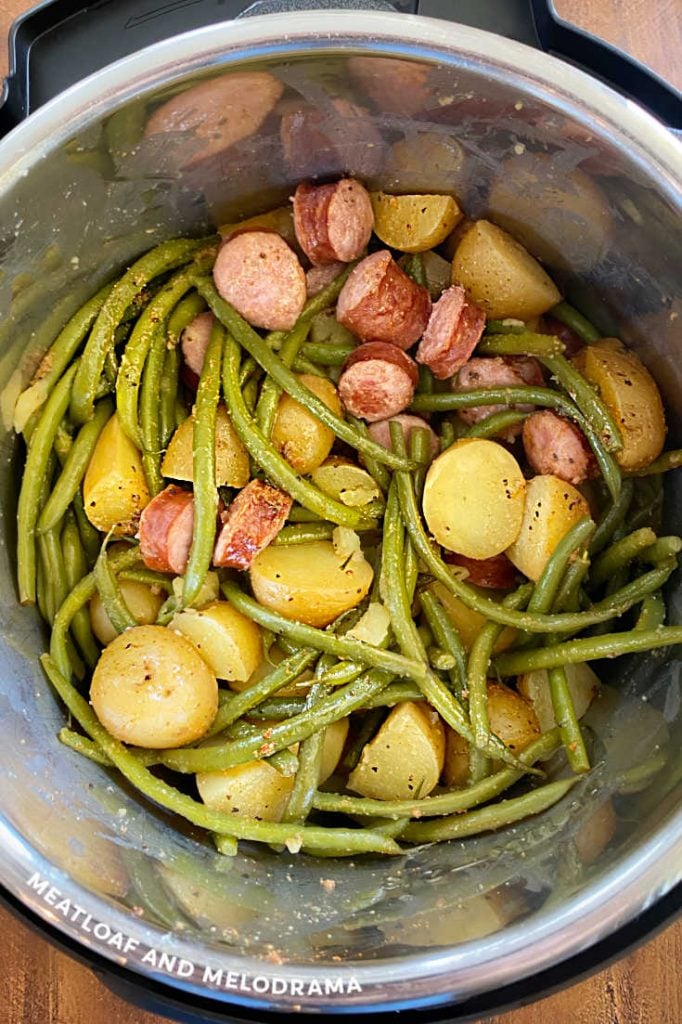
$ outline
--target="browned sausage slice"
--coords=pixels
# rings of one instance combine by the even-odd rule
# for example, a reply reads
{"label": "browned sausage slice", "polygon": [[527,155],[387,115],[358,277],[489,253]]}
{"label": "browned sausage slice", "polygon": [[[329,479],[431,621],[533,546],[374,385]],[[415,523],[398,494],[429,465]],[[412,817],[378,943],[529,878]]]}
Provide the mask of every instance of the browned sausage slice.
{"label": "browned sausage slice", "polygon": [[222,524],[214,550],[213,563],[217,566],[247,570],[258,553],[271,543],[285,524],[293,500],[282,491],[259,480],[253,480],[239,492],[227,510],[221,514]]}
{"label": "browned sausage slice", "polygon": [[280,139],[285,161],[293,179],[300,180],[312,177],[330,177],[348,175],[363,178],[373,177],[379,172],[383,159],[384,144],[376,124],[376,119],[364,108],[342,97],[321,96],[318,105],[314,106],[302,100],[283,101],[280,128]]}
{"label": "browned sausage slice", "polygon": [[517,579],[517,573],[515,568],[504,552],[496,556],[481,560],[475,559],[453,552],[444,552],[444,559],[447,563],[462,567],[468,571],[467,582],[480,587],[503,590],[510,589],[516,585]]}
{"label": "browned sausage slice", "polygon": [[320,265],[338,262],[351,262],[359,257],[369,242],[374,223],[374,216],[369,194],[361,183],[348,177],[336,183],[323,185],[299,184],[293,197],[294,225],[297,239],[300,246],[313,264]]}
{"label": "browned sausage slice", "polygon": [[522,439],[527,459],[534,471],[539,474],[556,476],[576,486],[595,474],[597,467],[595,458],[584,435],[574,423],[549,410],[541,410],[530,415],[523,425]]}
{"label": "browned sausage slice", "polygon": [[398,265],[387,250],[381,250],[365,258],[351,272],[340,293],[337,304],[337,320],[364,342],[384,341],[406,350],[420,337],[426,327],[431,309],[431,300],[427,289],[415,283]]}
{"label": "browned sausage slice", "polygon": [[422,64],[402,59],[367,56],[353,56],[348,59],[347,65],[351,76],[382,113],[394,113],[405,117],[409,117],[426,108],[433,100],[432,91],[427,82],[429,69]]}
{"label": "browned sausage slice", "polygon": [[409,446],[409,439],[413,429],[427,429],[429,433],[430,454],[432,459],[437,455],[439,448],[438,437],[426,421],[419,416],[403,413],[384,420],[378,421],[371,424],[368,432],[372,439],[388,449],[392,448],[390,432],[390,422],[398,422],[402,428],[405,443]]}
{"label": "browned sausage slice", "polygon": [[[539,362],[531,357],[473,357],[461,368],[452,389],[458,391],[476,390],[486,388],[513,387],[545,383]],[[468,425],[473,425],[508,407],[503,405],[489,405],[461,409],[458,413],[459,418]],[[520,425],[505,432],[504,440],[513,440],[521,431]],[[530,412],[534,407],[526,405],[519,405],[512,408],[522,411]]]}
{"label": "browned sausage slice", "polygon": [[314,266],[306,272],[306,281],[307,297],[310,299],[321,292],[336,279],[345,268],[345,264],[340,262],[336,262],[319,266]]}
{"label": "browned sausage slice", "polygon": [[416,354],[417,362],[427,365],[438,379],[450,378],[467,362],[479,341],[484,330],[486,317],[484,311],[467,299],[464,289],[460,286],[454,285],[445,291],[434,305],[423,337]]}
{"label": "browned sausage slice", "polygon": [[186,568],[193,537],[194,513],[194,501],[192,493],[171,484],[152,499],[142,512],[139,529],[140,552],[145,565],[149,568],[158,571],[182,575]]}
{"label": "browned sausage slice", "polygon": [[219,293],[227,301],[252,325],[270,330],[290,330],[296,322],[306,301],[306,285],[305,274],[296,255],[280,236],[271,232],[251,231],[235,235],[221,247],[213,269],[214,282]]}
{"label": "browned sausage slice", "polygon": [[371,342],[360,346],[351,353],[347,359],[338,382],[339,393],[346,408],[352,415],[374,422],[389,418],[405,409],[411,403],[418,380],[418,369],[413,360],[398,347],[383,342]]}
{"label": "browned sausage slice", "polygon": [[255,133],[276,104],[283,91],[283,84],[268,72],[239,72],[225,74],[200,83],[174,96],[155,110],[145,126],[145,135],[152,136],[167,133],[176,134],[177,163],[186,170],[203,160],[227,149],[239,141]]}
{"label": "browned sausage slice", "polygon": [[215,320],[214,316],[210,311],[206,311],[193,319],[182,332],[180,339],[182,353],[185,365],[198,379],[202,371],[206,351],[208,347],[212,330]]}

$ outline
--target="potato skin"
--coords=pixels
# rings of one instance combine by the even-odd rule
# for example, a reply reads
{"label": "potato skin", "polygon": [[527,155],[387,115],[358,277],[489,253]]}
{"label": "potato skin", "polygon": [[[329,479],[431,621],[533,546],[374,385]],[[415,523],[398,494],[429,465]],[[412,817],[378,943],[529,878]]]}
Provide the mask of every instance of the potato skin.
{"label": "potato skin", "polygon": [[83,498],[86,515],[93,526],[105,533],[113,529],[117,535],[131,535],[136,533],[141,513],[150,500],[140,453],[123,431],[118,415],[114,413],[101,432],[94,448],[83,482]]}
{"label": "potato skin", "polygon": [[[227,486],[241,489],[249,482],[250,470],[248,453],[235,431],[225,407],[219,404],[216,413],[216,423],[215,440],[216,449],[215,466],[217,486]],[[162,473],[165,477],[180,481],[193,482],[193,448],[194,416],[192,415],[181,423],[172,436],[161,466]]]}
{"label": "potato skin", "polygon": [[[430,588],[438,598],[451,621],[458,631],[462,640],[465,650],[469,651],[487,621],[483,615],[469,608],[440,582],[437,581],[431,584]],[[509,647],[515,640],[517,633],[512,627],[504,627],[493,649],[493,653],[499,653]],[[508,592],[502,591],[486,590],[467,584],[481,596],[500,601],[506,596]]]}
{"label": "potato skin", "polygon": [[468,229],[461,239],[453,256],[452,271],[452,282],[463,286],[472,300],[484,309],[490,318],[504,318],[511,317],[526,320],[546,312],[560,301],[561,295],[553,282],[530,253],[509,234],[489,221],[479,219]]}
{"label": "potato skin", "polygon": [[327,625],[343,612],[355,607],[368,593],[373,577],[373,570],[362,554],[354,555],[349,559],[341,554],[337,554],[331,542],[318,541],[292,546],[269,546],[255,558],[250,571],[251,584],[256,600],[289,619],[296,620],[318,627]]}
{"label": "potato skin", "polygon": [[[335,436],[331,430],[323,424],[311,413],[287,394],[283,394],[279,402],[271,436],[273,442],[283,456],[297,472],[304,475],[312,472],[322,464],[330,453]],[[300,374],[297,379],[316,395],[338,416],[342,416],[342,408],[335,386],[330,380],[310,374]]]}
{"label": "potato skin", "polygon": [[483,439],[461,439],[453,444],[432,463],[427,473],[423,499],[423,512],[430,531],[442,547],[476,559],[485,559],[499,554],[515,541],[520,530],[524,507],[525,481],[516,460],[501,444]]}
{"label": "potato skin", "polygon": [[540,475],[528,480],[523,518],[517,540],[507,550],[507,555],[515,566],[531,580],[538,581],[548,560],[563,537],[581,518],[590,516],[590,509],[584,497],[575,487],[552,475]]}
{"label": "potato skin", "polygon": [[187,639],[162,626],[145,625],[129,628],[105,648],[93,674],[89,698],[99,719],[111,734],[124,743],[155,748],[177,747],[197,740],[205,734],[216,714],[218,705],[218,689],[215,675]]}
{"label": "potato skin", "polygon": [[[154,623],[163,600],[162,596],[154,591],[147,585],[134,580],[120,579],[119,584],[120,590],[126,604],[139,625],[146,625]],[[89,609],[91,625],[93,632],[99,641],[105,646],[112,642],[118,634],[108,616],[98,593],[96,593],[89,603]]]}
{"label": "potato skin", "polygon": [[415,253],[429,250],[443,242],[464,215],[453,197],[448,195],[391,195],[381,192],[372,192],[370,196],[375,217],[374,232],[388,246],[403,252]]}
{"label": "potato skin", "polygon": [[652,376],[635,354],[627,349],[616,339],[605,338],[581,349],[573,359],[574,364],[586,379],[598,388],[601,397],[616,421],[622,435],[623,447],[615,456],[622,469],[637,470],[645,468],[663,451],[666,433],[665,416],[660,392]]}
{"label": "potato skin", "polygon": [[255,760],[217,772],[197,773],[196,778],[197,787],[202,801],[213,809],[266,821],[279,822],[283,817],[294,782],[294,777],[284,777],[265,760]]}
{"label": "potato skin", "polygon": [[443,767],[445,752],[445,735],[443,723],[435,711],[427,706],[412,702],[403,702],[393,709],[373,739],[365,745],[359,762],[348,778],[348,788],[366,797],[385,800],[420,799],[430,793],[437,783]]}
{"label": "potato skin", "polygon": [[188,608],[174,615],[169,628],[178,631],[191,642],[218,678],[243,682],[249,678],[261,663],[263,656],[262,634],[259,626],[225,601],[215,601],[198,610]]}
{"label": "potato skin", "polygon": [[311,473],[311,480],[325,493],[351,507],[362,507],[373,501],[384,499],[381,490],[368,472],[349,460],[341,456],[331,456]]}

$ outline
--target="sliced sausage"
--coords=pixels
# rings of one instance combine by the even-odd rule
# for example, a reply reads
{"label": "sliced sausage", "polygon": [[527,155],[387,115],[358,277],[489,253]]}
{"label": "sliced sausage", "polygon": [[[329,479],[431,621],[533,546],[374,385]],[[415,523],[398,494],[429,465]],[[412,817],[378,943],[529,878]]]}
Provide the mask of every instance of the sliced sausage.
{"label": "sliced sausage", "polygon": [[192,493],[171,484],[152,499],[142,512],[139,528],[140,553],[146,566],[157,571],[182,575],[186,568],[193,537],[194,513],[194,501]]}
{"label": "sliced sausage", "polygon": [[338,177],[346,174],[364,178],[376,176],[383,161],[384,144],[373,117],[366,109],[341,97],[324,97],[316,107],[300,99],[285,102],[280,125],[280,139],[285,161],[292,177],[299,180],[314,177]]}
{"label": "sliced sausage", "polygon": [[214,566],[247,570],[258,553],[272,542],[285,523],[292,504],[292,499],[282,491],[257,479],[252,481],[240,491],[226,511],[221,514],[222,525],[216,543],[213,558]]}
{"label": "sliced sausage", "polygon": [[371,424],[368,432],[372,439],[388,449],[392,448],[390,432],[390,422],[398,422],[402,428],[406,445],[408,445],[411,434],[414,429],[427,429],[429,433],[430,454],[432,460],[439,452],[439,441],[437,435],[425,420],[418,416],[410,414],[399,414],[388,419],[377,421]]}
{"label": "sliced sausage", "polygon": [[505,553],[482,560],[475,559],[453,552],[444,552],[444,559],[447,563],[464,568],[468,571],[467,582],[480,587],[503,590],[513,588],[517,581],[517,571]]}
{"label": "sliced sausage", "polygon": [[297,187],[293,200],[294,224],[296,236],[300,246],[313,264],[320,265],[338,262],[350,262],[358,258],[368,244],[374,224],[374,216],[369,194],[362,184],[351,177],[332,184],[318,185],[303,183]]}
{"label": "sliced sausage", "polygon": [[402,59],[367,56],[353,56],[348,59],[347,66],[352,78],[382,113],[393,113],[406,117],[410,117],[429,106],[433,94],[427,82],[429,69],[422,64]]}
{"label": "sliced sausage", "polygon": [[402,350],[385,342],[371,342],[360,346],[351,353],[346,361],[338,383],[339,394],[347,410],[353,415],[371,422],[387,419],[405,409],[411,403],[418,380],[418,369],[413,360]]}
{"label": "sliced sausage", "polygon": [[345,268],[345,264],[340,262],[336,262],[320,266],[315,266],[309,269],[306,273],[306,281],[307,297],[310,299],[321,292],[336,279]]}
{"label": "sliced sausage", "polygon": [[[540,365],[533,357],[473,357],[461,368],[452,389],[458,391],[476,390],[483,388],[513,387],[543,384],[544,379]],[[489,405],[461,409],[458,413],[459,418],[468,425],[473,425],[496,413],[503,411],[508,407],[504,405]],[[504,440],[512,440],[522,432],[520,424],[506,432],[504,436]],[[534,408],[525,404],[510,407],[520,411],[531,412]]]}
{"label": "sliced sausage", "polygon": [[275,106],[283,91],[283,84],[268,72],[239,72],[225,74],[194,86],[174,96],[155,110],[147,122],[145,129],[146,137],[172,133],[175,163],[183,169],[189,169],[200,162],[229,148],[239,141],[256,133],[265,119]]}
{"label": "sliced sausage", "polygon": [[482,335],[486,321],[485,312],[467,299],[464,289],[458,285],[453,285],[445,291],[434,305],[416,355],[417,362],[427,365],[438,379],[448,379],[468,361]]}
{"label": "sliced sausage", "polygon": [[398,265],[387,250],[381,250],[365,258],[353,269],[340,292],[337,304],[337,320],[364,342],[384,341],[404,349],[409,348],[422,334],[427,325],[431,308],[431,300],[427,289],[415,283]]}
{"label": "sliced sausage", "polygon": [[280,236],[272,232],[250,231],[233,236],[220,250],[213,269],[213,278],[218,291],[251,325],[269,330],[290,330],[296,322],[306,301],[306,281],[303,269],[296,255]]}
{"label": "sliced sausage", "polygon": [[215,317],[209,310],[194,318],[182,332],[180,342],[184,365],[183,369],[190,371],[182,375],[186,383],[195,390],[202,371],[206,351],[208,347],[213,326],[215,322]]}
{"label": "sliced sausage", "polygon": [[573,485],[578,485],[595,474],[597,467],[595,458],[583,433],[574,423],[549,410],[533,412],[523,424],[522,438],[525,452],[530,465],[535,472],[542,475],[553,475]]}

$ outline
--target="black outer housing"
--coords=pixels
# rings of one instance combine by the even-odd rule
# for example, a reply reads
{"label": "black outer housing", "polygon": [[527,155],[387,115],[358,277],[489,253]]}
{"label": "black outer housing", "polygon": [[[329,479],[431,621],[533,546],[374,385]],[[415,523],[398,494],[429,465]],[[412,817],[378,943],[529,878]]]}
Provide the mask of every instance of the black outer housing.
{"label": "black outer housing", "polygon": [[[15,21],[10,31],[10,72],[0,102],[0,138],[45,102],[104,65],[174,34],[237,16],[249,6],[248,0],[179,0],[171,6],[160,0],[100,0],[91,5],[85,0],[47,0]],[[490,31],[541,48],[582,67],[638,101],[671,128],[682,130],[682,94],[636,60],[558,17],[552,0],[392,0],[390,6],[398,11],[451,20]],[[349,1010],[357,1024],[385,1024],[402,1020],[414,1024],[471,1021],[527,1004],[599,971],[661,930],[682,912],[682,882],[631,922],[587,950],[533,976],[488,993],[473,997],[456,1005],[365,1013]],[[0,902],[38,934],[91,968],[114,993],[144,1010],[190,1024],[242,1024],[248,1022],[275,1024],[287,1016],[191,995],[136,974],[88,951],[38,917],[0,888]],[[381,1],[365,5],[362,0],[289,0],[296,8],[382,6]],[[342,1013],[313,1016],[322,1024],[346,1016]]]}

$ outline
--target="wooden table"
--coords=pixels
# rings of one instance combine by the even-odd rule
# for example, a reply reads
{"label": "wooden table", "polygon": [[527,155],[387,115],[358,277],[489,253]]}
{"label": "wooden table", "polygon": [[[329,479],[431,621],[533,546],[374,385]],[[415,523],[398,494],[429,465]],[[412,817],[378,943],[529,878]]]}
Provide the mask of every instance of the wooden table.
{"label": "wooden table", "polygon": [[[115,1024],[162,1024],[162,1018],[132,1008],[110,993],[89,970],[54,949],[4,912],[0,910],[0,1024],[88,1024],[106,1021]],[[531,1006],[485,1021],[480,1024],[678,1024],[682,1021],[682,920],[650,943],[589,980]],[[678,0],[555,0],[559,12],[576,23],[617,44],[682,88],[682,9]],[[0,0],[0,39],[5,39],[12,20],[31,5],[27,0]],[[0,77],[6,73],[6,53],[0,52]]]}

